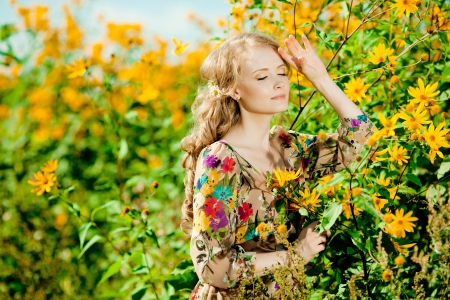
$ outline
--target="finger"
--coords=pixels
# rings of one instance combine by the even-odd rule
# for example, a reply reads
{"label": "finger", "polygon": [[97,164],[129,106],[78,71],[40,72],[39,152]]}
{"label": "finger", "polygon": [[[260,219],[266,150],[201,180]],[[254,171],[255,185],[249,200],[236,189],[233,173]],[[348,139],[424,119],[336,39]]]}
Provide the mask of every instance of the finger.
{"label": "finger", "polygon": [[289,40],[294,46],[297,50],[298,51],[300,52],[305,50],[295,38],[293,35],[289,35]]}
{"label": "finger", "polygon": [[[295,44],[291,40],[287,39],[285,40],[285,44],[291,54],[296,57],[299,56],[300,52],[300,51]],[[294,42],[298,44],[296,41]]]}
{"label": "finger", "polygon": [[320,234],[317,238],[318,242],[318,244],[326,243],[326,237],[325,237],[321,235]]}
{"label": "finger", "polygon": [[293,67],[297,69],[298,67],[297,63],[297,59],[293,57],[288,54],[280,47],[278,48],[278,52],[282,58],[286,61]]}
{"label": "finger", "polygon": [[302,34],[302,39],[306,49],[312,51],[314,51],[314,49],[307,38],[306,35]]}
{"label": "finger", "polygon": [[331,236],[331,231],[329,230],[325,231],[324,231],[321,233],[319,234],[327,237],[329,237]]}

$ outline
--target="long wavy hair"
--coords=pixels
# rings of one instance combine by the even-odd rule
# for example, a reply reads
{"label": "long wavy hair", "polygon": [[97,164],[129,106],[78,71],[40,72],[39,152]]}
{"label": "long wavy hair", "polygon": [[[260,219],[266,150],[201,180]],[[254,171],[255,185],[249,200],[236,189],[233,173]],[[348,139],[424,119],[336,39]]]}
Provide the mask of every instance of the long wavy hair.
{"label": "long wavy hair", "polygon": [[[200,68],[200,76],[206,80],[212,80],[221,91],[220,97],[214,96],[209,92],[207,84],[203,84],[198,87],[197,95],[192,106],[194,121],[189,134],[181,140],[181,149],[185,152],[181,164],[186,171],[184,180],[186,197],[182,207],[182,221],[180,227],[185,233],[190,234],[193,226],[193,203],[195,171],[198,157],[203,148],[222,138],[240,119],[240,106],[230,95],[232,90],[237,86],[241,70],[240,65],[244,60],[249,58],[252,47],[268,47],[273,49],[277,52],[279,46],[277,42],[266,34],[255,32],[250,32],[237,35],[227,40],[207,56]],[[287,68],[289,76],[291,70],[289,64],[280,56]]]}

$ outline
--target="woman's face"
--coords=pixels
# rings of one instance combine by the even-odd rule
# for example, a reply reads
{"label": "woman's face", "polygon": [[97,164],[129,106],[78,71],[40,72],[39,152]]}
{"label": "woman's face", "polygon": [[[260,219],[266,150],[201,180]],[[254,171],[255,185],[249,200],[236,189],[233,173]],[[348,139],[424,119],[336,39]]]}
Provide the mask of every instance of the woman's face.
{"label": "woman's face", "polygon": [[249,59],[244,61],[241,66],[241,75],[239,83],[235,91],[240,97],[239,102],[242,108],[250,112],[265,114],[272,114],[284,111],[288,109],[289,93],[290,83],[286,74],[287,69],[281,58],[277,52],[271,48],[267,47],[256,47],[252,49]]}

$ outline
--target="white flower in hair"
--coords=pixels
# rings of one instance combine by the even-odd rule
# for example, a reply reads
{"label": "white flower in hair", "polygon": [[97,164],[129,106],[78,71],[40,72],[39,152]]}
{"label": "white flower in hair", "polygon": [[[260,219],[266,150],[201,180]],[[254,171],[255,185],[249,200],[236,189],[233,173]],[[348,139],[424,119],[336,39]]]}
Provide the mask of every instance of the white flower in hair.
{"label": "white flower in hair", "polygon": [[209,80],[208,82],[208,86],[210,94],[215,97],[219,97],[221,93],[220,92],[217,86],[213,80]]}

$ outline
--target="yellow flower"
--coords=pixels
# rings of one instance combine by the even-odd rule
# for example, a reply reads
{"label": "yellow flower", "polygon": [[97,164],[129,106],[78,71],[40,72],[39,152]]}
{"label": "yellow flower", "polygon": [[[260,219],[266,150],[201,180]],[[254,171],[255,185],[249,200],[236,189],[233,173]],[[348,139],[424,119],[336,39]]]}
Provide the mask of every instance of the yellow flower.
{"label": "yellow flower", "polygon": [[391,281],[390,280],[392,276],[392,271],[389,269],[385,269],[382,274],[382,276],[383,280],[387,281]]}
{"label": "yellow flower", "polygon": [[416,217],[411,217],[412,213],[413,212],[408,212],[408,213],[404,215],[404,211],[402,207],[400,210],[396,210],[392,223],[390,223],[393,228],[394,234],[395,236],[405,238],[405,231],[412,232],[414,231],[413,227],[417,226],[411,222],[416,221],[419,219]]}
{"label": "yellow flower", "polygon": [[444,158],[443,153],[436,148],[432,147],[430,150],[429,155],[428,153],[431,163],[434,164],[434,161],[437,153],[441,158]]}
{"label": "yellow flower", "polygon": [[438,82],[435,83],[431,85],[427,85],[425,88],[423,81],[420,77],[418,79],[418,83],[419,87],[417,88],[409,87],[408,89],[408,93],[415,98],[409,101],[412,103],[419,103],[424,102],[425,105],[429,105],[429,102],[434,99],[435,96],[439,94],[440,90],[436,90],[438,86]]}
{"label": "yellow flower", "polygon": [[435,128],[433,123],[431,123],[427,130],[423,133],[426,141],[429,145],[430,147],[435,148],[445,147],[448,148],[450,147],[450,143],[449,145],[446,140],[446,135],[450,130],[450,129],[446,129],[442,130],[442,129],[445,124],[446,123],[442,122]]}
{"label": "yellow flower", "polygon": [[81,60],[74,60],[73,64],[69,64],[67,67],[68,71],[71,72],[68,76],[68,78],[72,79],[70,78],[82,77],[87,70],[91,63],[89,60],[87,61],[86,62],[84,58],[79,59]]}
{"label": "yellow flower", "polygon": [[30,192],[35,193],[39,196],[43,194],[45,192],[49,192],[51,191],[51,187],[55,185],[57,177],[53,173],[49,173],[38,171],[38,172],[34,174],[34,180],[28,180],[28,183],[34,186],[36,186],[37,187]]}
{"label": "yellow flower", "polygon": [[185,51],[185,49],[190,45],[188,44],[184,44],[183,46],[183,41],[180,39],[179,43],[174,37],[172,40],[174,43],[176,47],[174,51],[175,56],[176,55],[179,55]]}
{"label": "yellow flower", "polygon": [[395,199],[393,199],[395,194],[396,194],[397,188],[398,190],[398,186],[395,186],[391,188],[387,188],[387,190],[388,190],[390,194],[390,198],[394,200],[396,199],[400,199],[400,198],[397,194],[395,197]]}
{"label": "yellow flower", "polygon": [[388,200],[376,197],[381,195],[378,193],[376,194],[372,194],[372,196],[371,196],[373,200],[376,210],[379,211],[384,207],[387,202],[388,204]]}
{"label": "yellow flower", "polygon": [[126,206],[122,209],[121,216],[123,216],[129,212],[131,209],[132,211],[132,207],[128,206]]}
{"label": "yellow flower", "polygon": [[394,261],[395,261],[395,264],[399,266],[404,264],[405,263],[405,259],[404,257],[400,255],[401,256],[396,257]]}
{"label": "yellow flower", "polygon": [[259,234],[260,238],[261,239],[265,239],[268,235],[269,232],[273,229],[273,225],[271,224],[267,224],[263,222],[261,222],[255,229],[256,234]]}
{"label": "yellow flower", "polygon": [[279,167],[278,170],[274,169],[273,172],[276,178],[277,184],[279,187],[283,187],[284,186],[286,182],[293,180],[299,177],[300,176],[301,168],[298,169],[296,173],[294,170],[290,171],[287,171],[285,167],[284,171],[282,171]]}
{"label": "yellow flower", "polygon": [[157,189],[159,187],[159,183],[157,181],[153,181],[153,182],[150,186],[150,188],[149,188],[151,192],[154,192],[154,189]]}
{"label": "yellow flower", "polygon": [[399,147],[398,143],[396,141],[396,143],[391,151],[391,148],[388,148],[389,153],[391,157],[388,159],[391,161],[396,161],[401,167],[403,164],[403,162],[407,163],[407,158],[411,158],[409,156],[403,155],[408,151],[402,146]]}
{"label": "yellow flower", "polygon": [[319,200],[320,194],[321,193],[317,193],[316,188],[313,189],[312,194],[308,186],[306,186],[304,191],[302,191],[300,190],[299,192],[303,199],[303,205],[310,209],[310,211],[314,212],[315,210],[314,208],[319,206],[319,202],[321,202],[320,198]]}
{"label": "yellow flower", "polygon": [[399,115],[397,114],[393,115],[389,120],[380,113],[378,113],[379,119],[384,128],[380,130],[381,133],[385,135],[394,137],[395,135],[395,130],[397,121],[399,117]]}
{"label": "yellow flower", "polygon": [[405,111],[399,113],[399,117],[405,120],[405,122],[403,122],[410,130],[425,129],[425,127],[421,124],[428,124],[432,122],[428,120],[429,118],[426,111],[422,109],[424,109],[424,104],[425,103],[421,102],[418,107],[415,111],[411,113],[412,116],[408,115]]}
{"label": "yellow flower", "polygon": [[391,239],[391,240],[393,244],[395,249],[400,253],[404,255],[408,255],[409,251],[405,249],[407,249],[412,247],[417,244],[415,243],[400,245],[398,243]]}
{"label": "yellow flower", "polygon": [[378,177],[376,177],[376,182],[381,185],[386,186],[388,186],[390,182],[390,178],[385,179],[384,176],[385,175],[381,175],[378,179]]}
{"label": "yellow flower", "polygon": [[361,193],[362,192],[360,187],[355,187],[353,188],[352,189],[352,193],[354,197],[355,195],[355,197],[360,195]]}
{"label": "yellow flower", "polygon": [[416,1],[417,0],[395,0],[396,2],[395,4],[391,4],[391,7],[396,8],[397,16],[397,17],[401,17],[405,11],[407,17],[409,18],[410,13],[412,13],[418,10],[418,7],[415,5]]}
{"label": "yellow flower", "polygon": [[331,174],[324,176],[319,179],[318,183],[322,185],[324,185],[334,177],[334,174]]}
{"label": "yellow flower", "polygon": [[392,53],[393,55],[394,50],[390,48],[386,48],[384,43],[382,43],[377,46],[374,47],[374,52],[369,52],[370,57],[369,60],[371,63],[375,64],[375,65],[386,61],[386,57],[391,55]]}
{"label": "yellow flower", "polygon": [[[352,217],[351,212],[351,206],[349,202],[348,201],[344,201],[343,203],[342,201],[342,208],[343,212],[347,219],[351,218]],[[353,211],[355,215],[356,218],[363,210],[355,205],[354,204],[354,209]]]}
{"label": "yellow flower", "polygon": [[386,211],[386,212],[383,216],[383,220],[387,223],[391,223],[393,219],[393,215],[394,216],[390,210],[389,207]]}
{"label": "yellow flower", "polygon": [[44,167],[41,167],[42,172],[51,173],[55,172],[58,166],[58,160],[56,160],[50,159],[49,161],[45,163]]}
{"label": "yellow flower", "polygon": [[386,160],[388,158],[380,158],[379,156],[383,155],[384,154],[388,151],[388,148],[385,149],[380,151],[375,152],[371,157],[371,159],[373,162]]}
{"label": "yellow flower", "polygon": [[366,98],[365,91],[369,86],[370,88],[370,84],[364,84],[364,80],[360,78],[354,79],[356,78],[352,78],[349,83],[344,84],[346,89],[344,91],[351,100],[355,102],[361,102],[363,98]]}
{"label": "yellow flower", "polygon": [[282,234],[286,233],[287,229],[287,226],[283,224],[281,225],[279,225],[277,229],[278,233]]}

